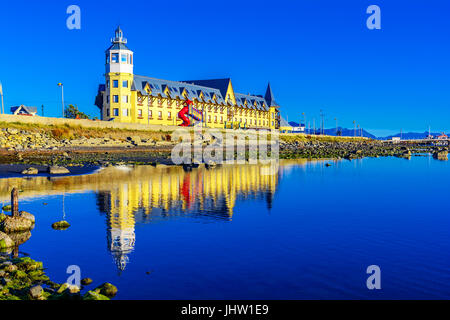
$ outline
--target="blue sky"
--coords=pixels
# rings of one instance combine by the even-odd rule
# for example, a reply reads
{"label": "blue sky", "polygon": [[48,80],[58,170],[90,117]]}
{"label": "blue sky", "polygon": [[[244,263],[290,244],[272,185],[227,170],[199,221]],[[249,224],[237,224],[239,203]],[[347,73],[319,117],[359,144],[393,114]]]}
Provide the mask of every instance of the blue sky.
{"label": "blue sky", "polygon": [[[61,98],[57,82],[64,82],[66,102],[76,104],[84,112],[98,116],[98,109],[93,105],[98,85],[104,81],[104,52],[108,47],[116,25],[120,23],[128,40],[129,47],[135,52],[135,74],[173,80],[218,78],[231,77],[236,91],[244,93],[264,94],[269,80],[277,100],[282,106],[282,115],[290,121],[298,121],[304,111],[308,122],[314,118],[319,123],[320,109],[324,110],[327,127],[333,127],[336,116],[341,127],[352,127],[353,119],[364,128],[378,135],[401,131],[425,131],[430,124],[433,131],[450,130],[450,21],[448,17],[450,4],[447,0],[410,1],[350,0],[333,1],[329,0],[227,1],[140,1],[136,2],[116,1],[21,1],[3,3],[0,13],[0,26],[2,33],[0,56],[0,81],[4,84],[5,106],[22,104],[38,106],[45,105],[45,116],[61,116]],[[366,26],[366,9],[371,3],[381,7],[382,30],[369,30]],[[66,9],[72,3],[81,7],[81,30],[68,30],[66,26]]]}

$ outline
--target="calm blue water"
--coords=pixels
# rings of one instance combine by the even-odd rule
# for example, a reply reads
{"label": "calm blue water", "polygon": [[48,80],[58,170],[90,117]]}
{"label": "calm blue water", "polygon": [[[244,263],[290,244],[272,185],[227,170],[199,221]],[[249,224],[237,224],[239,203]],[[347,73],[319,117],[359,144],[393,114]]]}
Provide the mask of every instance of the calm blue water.
{"label": "calm blue water", "polygon": [[[450,164],[425,157],[414,157],[410,160],[384,158],[337,162],[327,169],[323,162],[307,163],[290,162],[281,167],[278,176],[261,178],[256,167],[228,167],[184,173],[180,168],[160,169],[140,167],[132,171],[114,169],[89,176],[50,180],[46,178],[0,180],[0,193],[7,200],[9,188],[17,184],[22,188],[20,209],[36,214],[37,223],[30,239],[19,250],[44,263],[48,274],[54,281],[65,282],[67,265],[80,265],[83,277],[91,277],[96,285],[109,281],[119,288],[118,299],[450,299],[450,204],[447,197],[450,175]],[[382,291],[371,291],[366,288],[366,267],[374,264],[380,266]],[[64,217],[73,225],[67,231],[53,231],[50,225]]]}

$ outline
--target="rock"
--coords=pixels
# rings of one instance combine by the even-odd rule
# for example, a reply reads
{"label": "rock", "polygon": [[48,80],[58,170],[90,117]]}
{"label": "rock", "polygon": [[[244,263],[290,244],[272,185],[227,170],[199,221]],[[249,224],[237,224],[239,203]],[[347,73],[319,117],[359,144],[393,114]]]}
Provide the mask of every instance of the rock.
{"label": "rock", "polygon": [[95,292],[105,296],[111,298],[115,296],[118,290],[115,286],[109,283],[105,283],[98,287],[94,290]]}
{"label": "rock", "polygon": [[19,130],[12,128],[7,128],[6,132],[7,130],[7,134],[8,133],[12,135],[14,135],[18,133],[19,131]]}
{"label": "rock", "polygon": [[40,285],[32,287],[29,291],[29,295],[31,299],[36,300],[40,299],[42,296],[43,292],[44,292],[42,287]]}
{"label": "rock", "polygon": [[39,173],[38,169],[32,167],[22,171],[21,174],[24,175],[35,175]]}
{"label": "rock", "polygon": [[448,160],[448,151],[446,150],[442,150],[435,152],[433,155],[434,158],[440,160],[444,160],[442,161]]}
{"label": "rock", "polygon": [[214,161],[210,160],[206,163],[206,168],[212,168],[216,166],[216,163]]}
{"label": "rock", "polygon": [[11,238],[6,234],[2,232],[0,232],[0,252],[11,248],[15,246],[15,244]]}
{"label": "rock", "polygon": [[7,212],[11,212],[11,205],[5,205],[7,206],[3,206],[2,210]]}
{"label": "rock", "polygon": [[67,283],[63,283],[57,291],[56,293],[58,294],[62,294],[66,293],[75,294],[80,292],[80,288],[79,287],[75,285],[71,285]]}
{"label": "rock", "polygon": [[28,231],[32,230],[34,225],[34,222],[26,218],[18,216],[16,217],[8,216],[7,215],[5,220],[0,223],[0,231],[2,231],[6,233],[12,233]]}
{"label": "rock", "polygon": [[0,213],[0,223],[4,221],[5,220],[7,216],[3,213]]}
{"label": "rock", "polygon": [[18,270],[17,266],[16,266],[12,264],[10,265],[8,265],[5,269],[6,272],[11,273],[12,273]]}
{"label": "rock", "polygon": [[69,228],[70,226],[70,224],[66,221],[58,221],[60,222],[56,222],[52,224],[52,228],[56,230],[65,230]]}
{"label": "rock", "polygon": [[20,245],[24,243],[30,239],[31,237],[31,232],[29,231],[26,231],[22,232],[10,233],[8,236],[14,241],[15,245]]}
{"label": "rock", "polygon": [[31,223],[35,223],[35,216],[30,213],[29,213],[25,211],[21,211],[20,213],[19,211],[19,216],[29,220],[33,222]]}
{"label": "rock", "polygon": [[109,298],[101,294],[94,291],[89,291],[83,296],[83,300],[88,300],[86,301],[93,300],[110,300]]}
{"label": "rock", "polygon": [[48,172],[51,174],[69,174],[70,172],[67,168],[58,166],[52,166],[48,168]]}
{"label": "rock", "polygon": [[85,278],[81,280],[81,284],[84,285],[90,285],[93,281],[93,280],[89,278]]}

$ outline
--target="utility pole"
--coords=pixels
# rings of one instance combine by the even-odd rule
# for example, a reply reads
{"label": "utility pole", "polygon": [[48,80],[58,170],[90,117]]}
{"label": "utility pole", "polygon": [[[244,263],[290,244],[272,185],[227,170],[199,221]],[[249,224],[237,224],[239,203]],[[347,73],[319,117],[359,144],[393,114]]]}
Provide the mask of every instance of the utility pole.
{"label": "utility pole", "polygon": [[64,119],[64,94],[63,85],[62,83],[58,83],[58,86],[61,87],[62,97],[62,116]]}
{"label": "utility pole", "polygon": [[403,140],[402,137],[402,127],[400,130],[400,139]]}
{"label": "utility pole", "polygon": [[324,115],[323,110],[320,110],[321,122],[321,135],[324,135]]}
{"label": "utility pole", "polygon": [[42,117],[44,117],[44,105],[41,105],[41,109]]}
{"label": "utility pole", "polygon": [[302,113],[304,120],[303,118],[304,122],[305,132],[306,134],[306,116],[304,112]]}
{"label": "utility pole", "polygon": [[338,122],[337,118],[334,118],[334,119],[336,122],[336,137],[338,134]]}
{"label": "utility pole", "polygon": [[354,135],[356,138],[356,121],[355,120],[353,121],[354,127]]}
{"label": "utility pole", "polygon": [[313,119],[313,134],[315,135],[316,134],[315,119],[314,117]]}
{"label": "utility pole", "polygon": [[0,81],[0,91],[2,106],[1,113],[4,114],[4,107],[3,92],[2,84]]}

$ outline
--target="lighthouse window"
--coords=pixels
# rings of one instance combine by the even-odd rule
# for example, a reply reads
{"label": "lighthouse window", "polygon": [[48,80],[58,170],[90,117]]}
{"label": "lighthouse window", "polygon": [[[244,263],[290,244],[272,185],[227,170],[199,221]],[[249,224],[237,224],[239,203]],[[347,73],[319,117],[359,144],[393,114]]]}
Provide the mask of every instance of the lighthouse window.
{"label": "lighthouse window", "polygon": [[114,95],[113,97],[113,101],[114,103],[118,103],[119,101],[119,96],[118,95]]}
{"label": "lighthouse window", "polygon": [[118,108],[114,108],[113,111],[113,115],[115,116],[119,116],[119,109]]}
{"label": "lighthouse window", "polygon": [[114,63],[118,63],[119,61],[119,54],[117,53],[113,53],[112,56],[112,62]]}
{"label": "lighthouse window", "polygon": [[121,61],[126,63],[127,61],[127,54],[122,54]]}
{"label": "lighthouse window", "polygon": [[128,103],[128,95],[123,95],[122,98],[122,102],[124,103]]}
{"label": "lighthouse window", "polygon": [[119,85],[119,81],[117,80],[113,80],[113,88],[118,88]]}
{"label": "lighthouse window", "polygon": [[122,85],[124,88],[128,88],[128,82],[126,79],[124,82],[123,80],[123,85]]}

